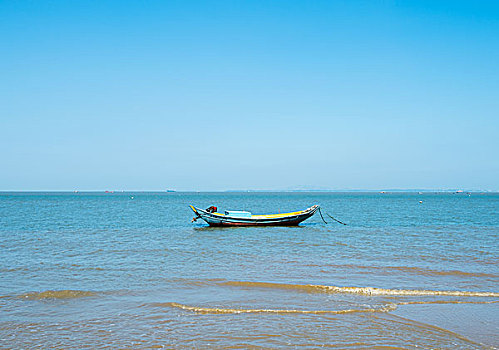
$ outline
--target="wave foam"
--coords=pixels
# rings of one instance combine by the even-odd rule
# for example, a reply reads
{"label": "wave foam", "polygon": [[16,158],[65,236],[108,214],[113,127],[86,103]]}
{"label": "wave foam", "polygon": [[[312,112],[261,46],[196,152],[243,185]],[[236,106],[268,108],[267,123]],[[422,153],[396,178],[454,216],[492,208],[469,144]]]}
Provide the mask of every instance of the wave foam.
{"label": "wave foam", "polygon": [[360,313],[388,312],[396,309],[396,304],[390,304],[380,308],[353,309],[341,310],[306,310],[284,309],[244,309],[222,308],[213,308],[190,306],[174,302],[166,303],[157,304],[155,305],[182,309],[199,313],[212,314],[230,314],[253,313],[264,313],[287,314],[337,314]]}
{"label": "wave foam", "polygon": [[367,295],[409,296],[448,296],[471,297],[499,297],[499,293],[493,292],[452,291],[422,290],[389,289],[369,287],[343,287],[320,285],[311,285],[284,284],[278,283],[256,282],[231,281],[221,283],[222,285],[247,287],[268,288],[285,289],[298,290],[310,292],[337,293]]}

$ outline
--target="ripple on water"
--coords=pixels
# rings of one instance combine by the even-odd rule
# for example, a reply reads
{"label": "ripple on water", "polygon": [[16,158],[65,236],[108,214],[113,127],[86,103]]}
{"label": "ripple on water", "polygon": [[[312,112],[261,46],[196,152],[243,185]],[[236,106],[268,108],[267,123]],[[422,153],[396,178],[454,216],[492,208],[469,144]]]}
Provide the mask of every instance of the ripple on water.
{"label": "ripple on water", "polygon": [[96,296],[98,293],[90,291],[74,290],[46,290],[48,291],[26,293],[19,296],[19,298],[23,298],[33,300],[58,299],[72,299],[88,297]]}

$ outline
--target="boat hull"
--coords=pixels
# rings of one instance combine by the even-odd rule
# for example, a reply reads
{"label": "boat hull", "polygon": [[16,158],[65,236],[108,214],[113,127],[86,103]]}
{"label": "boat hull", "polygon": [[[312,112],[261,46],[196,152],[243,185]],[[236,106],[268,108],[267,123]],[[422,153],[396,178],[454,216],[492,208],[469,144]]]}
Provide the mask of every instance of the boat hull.
{"label": "boat hull", "polygon": [[217,213],[211,213],[201,209],[191,206],[191,208],[197,216],[196,218],[200,218],[211,226],[221,227],[228,226],[295,226],[314,215],[319,208],[318,204],[300,212],[286,214],[264,215],[257,215],[251,218],[241,218],[233,217]]}

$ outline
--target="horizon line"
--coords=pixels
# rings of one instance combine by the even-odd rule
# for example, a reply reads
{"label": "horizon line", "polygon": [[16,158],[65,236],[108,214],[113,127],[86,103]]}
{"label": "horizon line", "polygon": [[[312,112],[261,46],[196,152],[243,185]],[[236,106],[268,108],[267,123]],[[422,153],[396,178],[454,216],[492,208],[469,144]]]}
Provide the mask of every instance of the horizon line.
{"label": "horizon line", "polygon": [[275,193],[306,192],[326,193],[329,192],[379,192],[383,193],[390,192],[428,192],[447,193],[451,192],[466,193],[471,192],[475,193],[479,192],[494,193],[499,193],[499,190],[481,189],[464,189],[460,188],[438,189],[428,189],[408,188],[406,189],[291,189],[287,190],[267,189],[248,190],[242,189],[216,190],[175,190],[171,189],[165,190],[0,190],[0,193],[41,193],[45,192],[60,193],[107,193],[111,194],[118,193],[189,193],[226,193],[271,192]]}

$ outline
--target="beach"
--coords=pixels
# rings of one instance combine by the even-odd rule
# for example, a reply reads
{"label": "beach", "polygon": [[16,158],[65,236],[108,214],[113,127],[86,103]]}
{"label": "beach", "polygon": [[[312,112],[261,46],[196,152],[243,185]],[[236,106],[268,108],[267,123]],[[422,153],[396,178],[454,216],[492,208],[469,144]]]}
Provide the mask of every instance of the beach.
{"label": "beach", "polygon": [[[373,192],[116,192],[95,192],[6,192],[0,193],[0,348],[9,348],[245,348],[335,347],[342,348],[392,348],[485,349],[499,347],[499,264],[499,193]],[[209,227],[201,220],[191,224],[193,214],[188,205],[204,208],[214,205],[222,210],[248,210],[255,214],[292,212],[315,205],[348,225],[341,225],[325,217],[327,224],[317,214],[296,227]]]}

